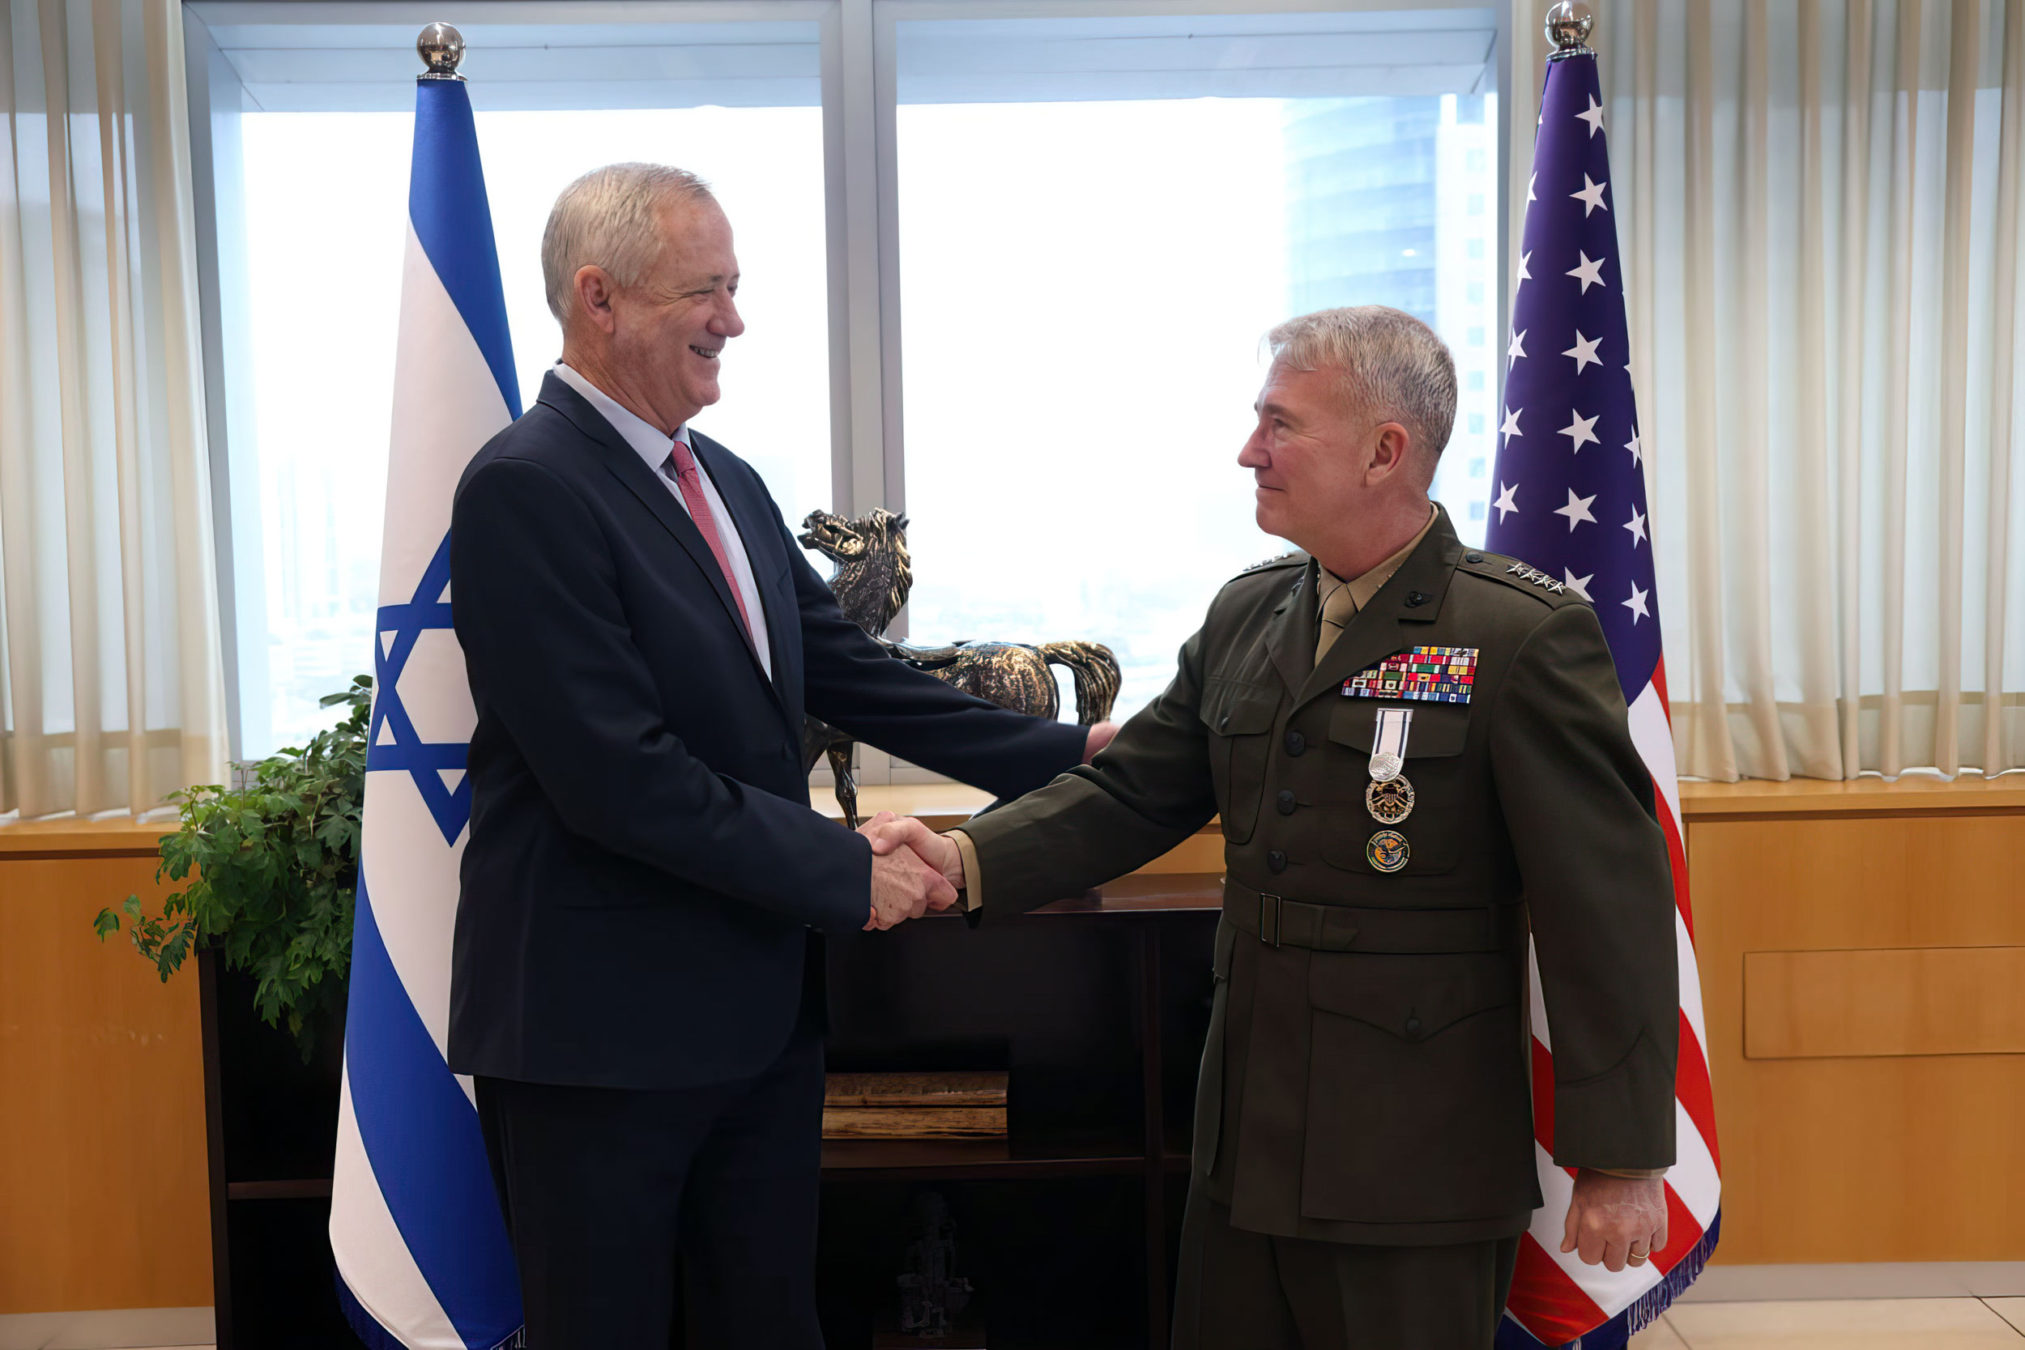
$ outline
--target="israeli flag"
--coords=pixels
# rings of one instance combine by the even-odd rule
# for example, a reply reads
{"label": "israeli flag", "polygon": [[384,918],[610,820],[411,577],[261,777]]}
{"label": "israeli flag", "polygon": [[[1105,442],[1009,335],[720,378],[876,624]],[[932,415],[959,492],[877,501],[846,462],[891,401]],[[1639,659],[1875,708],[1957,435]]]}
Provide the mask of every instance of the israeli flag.
{"label": "israeli flag", "polygon": [[446,1061],[452,934],[471,799],[464,768],[475,715],[450,616],[448,531],[454,490],[470,457],[520,413],[502,290],[471,105],[461,77],[418,80],[407,246],[401,304],[361,851],[330,1234],[342,1304],[361,1339],[375,1350],[484,1350],[521,1344],[522,1315],[514,1262],[488,1167],[470,1081],[451,1074]]}

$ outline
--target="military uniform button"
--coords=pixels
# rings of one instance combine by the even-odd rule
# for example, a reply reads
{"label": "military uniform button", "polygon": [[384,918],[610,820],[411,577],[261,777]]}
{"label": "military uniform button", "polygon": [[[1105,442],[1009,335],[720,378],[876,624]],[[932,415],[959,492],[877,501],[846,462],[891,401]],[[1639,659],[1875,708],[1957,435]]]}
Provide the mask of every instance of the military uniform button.
{"label": "military uniform button", "polygon": [[1404,1029],[1408,1037],[1418,1039],[1423,1029],[1423,1023],[1415,1016],[1411,1016],[1404,1022]]}
{"label": "military uniform button", "polygon": [[1305,739],[1302,733],[1296,730],[1290,730],[1286,733],[1285,742],[1285,749],[1289,755],[1297,757],[1305,752]]}
{"label": "military uniform button", "polygon": [[1219,731],[1227,730],[1231,716],[1227,713],[1220,718],[1218,725]]}
{"label": "military uniform button", "polygon": [[1465,555],[1465,561],[1474,564],[1478,564],[1484,562],[1484,555],[1478,552],[1470,552]]}
{"label": "military uniform button", "polygon": [[1287,858],[1283,851],[1273,850],[1267,853],[1267,864],[1269,871],[1277,874],[1283,872],[1287,865]]}
{"label": "military uniform button", "polygon": [[1277,794],[1276,803],[1278,811],[1283,815],[1292,815],[1296,809],[1297,804],[1295,794],[1290,790],[1283,790]]}
{"label": "military uniform button", "polygon": [[1418,607],[1428,602],[1432,597],[1428,594],[1417,590],[1409,592],[1405,599],[1406,607]]}

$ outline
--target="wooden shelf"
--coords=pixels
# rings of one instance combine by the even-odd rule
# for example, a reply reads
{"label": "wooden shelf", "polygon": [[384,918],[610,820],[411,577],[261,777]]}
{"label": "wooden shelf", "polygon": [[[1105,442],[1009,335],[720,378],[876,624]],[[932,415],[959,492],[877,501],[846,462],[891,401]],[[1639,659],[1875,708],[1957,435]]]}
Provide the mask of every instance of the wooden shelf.
{"label": "wooden shelf", "polygon": [[226,1199],[233,1201],[256,1200],[283,1200],[331,1197],[333,1184],[330,1178],[307,1179],[230,1182],[226,1188]]}
{"label": "wooden shelf", "polygon": [[1132,873],[1076,898],[1059,900],[1031,912],[1036,916],[1111,914],[1126,915],[1220,910],[1222,902],[1222,878],[1216,873]]}
{"label": "wooden shelf", "polygon": [[824,1140],[822,1150],[824,1177],[831,1180],[966,1179],[1024,1179],[1108,1175],[1136,1175],[1146,1170],[1146,1156],[1130,1145],[1115,1142],[1053,1148],[1041,1153],[1015,1152],[1006,1138],[992,1139],[874,1139]]}

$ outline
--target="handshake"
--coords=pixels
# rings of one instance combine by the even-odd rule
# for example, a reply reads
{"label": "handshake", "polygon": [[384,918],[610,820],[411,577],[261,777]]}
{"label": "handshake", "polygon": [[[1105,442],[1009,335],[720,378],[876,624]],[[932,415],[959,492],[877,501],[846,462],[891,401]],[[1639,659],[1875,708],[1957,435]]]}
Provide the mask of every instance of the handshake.
{"label": "handshake", "polygon": [[873,853],[870,914],[864,931],[891,929],[905,920],[948,909],[957,902],[957,892],[966,884],[960,851],[952,838],[934,833],[921,820],[882,810],[857,831],[870,841]]}
{"label": "handshake", "polygon": [[[902,921],[951,908],[966,883],[962,853],[950,836],[936,834],[918,819],[883,810],[858,830],[871,842],[873,854],[870,915],[864,931],[891,929]],[[1119,724],[1104,720],[1087,728],[1082,763],[1089,764],[1117,735]]]}

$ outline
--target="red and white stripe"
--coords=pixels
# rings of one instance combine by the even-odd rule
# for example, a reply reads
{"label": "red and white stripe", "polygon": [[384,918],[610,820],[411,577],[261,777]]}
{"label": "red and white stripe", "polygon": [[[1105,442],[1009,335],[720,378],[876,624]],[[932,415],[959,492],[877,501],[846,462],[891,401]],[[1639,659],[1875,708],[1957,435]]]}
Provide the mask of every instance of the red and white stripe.
{"label": "red and white stripe", "polygon": [[1676,941],[1681,1005],[1677,1100],[1676,1159],[1665,1180],[1669,1217],[1667,1244],[1650,1263],[1614,1273],[1560,1250],[1574,1175],[1552,1161],[1554,1082],[1550,1035],[1535,959],[1530,972],[1536,1159],[1545,1203],[1522,1240],[1508,1313],[1544,1346],[1563,1346],[1623,1313],[1661,1283],[1679,1263],[1698,1250],[1720,1209],[1719,1158],[1698,975],[1673,745],[1662,661],[1629,711],[1631,737],[1654,782],[1656,808],[1671,856],[1676,910]]}

